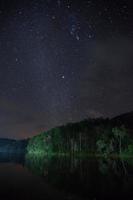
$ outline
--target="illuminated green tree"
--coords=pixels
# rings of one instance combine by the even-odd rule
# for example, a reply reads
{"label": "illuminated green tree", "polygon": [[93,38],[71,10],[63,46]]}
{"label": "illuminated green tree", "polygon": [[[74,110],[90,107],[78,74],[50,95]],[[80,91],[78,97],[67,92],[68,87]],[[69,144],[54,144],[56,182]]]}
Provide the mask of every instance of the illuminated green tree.
{"label": "illuminated green tree", "polygon": [[113,134],[116,139],[118,143],[119,148],[119,152],[121,155],[122,151],[122,146],[124,142],[125,138],[126,139],[125,135],[126,137],[126,130],[124,126],[119,127],[121,128],[117,127],[112,128],[112,130]]}

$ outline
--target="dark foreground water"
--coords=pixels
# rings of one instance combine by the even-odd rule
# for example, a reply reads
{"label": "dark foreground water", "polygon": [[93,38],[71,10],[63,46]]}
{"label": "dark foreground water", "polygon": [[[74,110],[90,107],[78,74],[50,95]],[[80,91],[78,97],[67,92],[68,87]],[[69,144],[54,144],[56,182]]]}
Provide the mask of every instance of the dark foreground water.
{"label": "dark foreground water", "polygon": [[52,200],[56,199],[61,200],[65,199],[67,200],[82,199],[80,200],[114,199],[133,199],[133,161],[131,158],[127,160],[113,159],[80,158],[56,157],[51,158],[33,157],[31,158],[18,155],[0,154],[0,200],[8,199],[19,200],[23,199],[24,200],[48,200],[46,199]]}

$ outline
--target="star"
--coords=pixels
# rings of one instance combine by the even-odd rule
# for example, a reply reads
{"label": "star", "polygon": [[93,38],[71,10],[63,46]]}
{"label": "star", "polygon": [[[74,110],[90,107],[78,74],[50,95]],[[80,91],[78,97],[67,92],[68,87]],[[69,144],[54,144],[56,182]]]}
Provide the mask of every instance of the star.
{"label": "star", "polygon": [[[8,1],[0,0],[0,61],[0,107],[3,111],[0,114],[0,118],[6,117],[5,125],[1,124],[1,137],[10,137],[21,138],[20,130],[24,131],[27,137],[32,136],[32,132],[36,133],[36,127],[40,127],[40,123],[47,129],[58,125],[67,123],[70,116],[75,121],[80,119],[84,119],[90,109],[97,113],[103,112],[104,117],[111,117],[126,111],[133,109],[133,97],[132,93],[133,87],[133,59],[132,55],[133,49],[133,28],[132,24],[133,20],[131,0],[113,1],[78,0],[74,1],[70,0],[52,0],[15,1]],[[20,116],[22,111],[25,116],[36,116],[36,120],[27,122],[27,117]],[[20,119],[21,127],[17,125],[13,127],[12,120]],[[14,113],[9,113],[10,109],[15,106]],[[5,101],[7,106],[3,108],[2,98]],[[100,88],[104,88],[104,91]]]}
{"label": "star", "polygon": [[92,35],[90,34],[88,36],[90,40],[92,37]]}
{"label": "star", "polygon": [[57,0],[57,3],[60,8],[61,5],[61,0]]}
{"label": "star", "polygon": [[52,16],[52,18],[54,21],[56,17],[54,16]]}
{"label": "star", "polygon": [[18,58],[16,58],[15,61],[18,62]]}
{"label": "star", "polygon": [[79,42],[80,38],[78,35],[77,36],[76,34],[76,38]]}
{"label": "star", "polygon": [[18,10],[18,14],[21,15],[22,13],[21,9],[19,12]]}

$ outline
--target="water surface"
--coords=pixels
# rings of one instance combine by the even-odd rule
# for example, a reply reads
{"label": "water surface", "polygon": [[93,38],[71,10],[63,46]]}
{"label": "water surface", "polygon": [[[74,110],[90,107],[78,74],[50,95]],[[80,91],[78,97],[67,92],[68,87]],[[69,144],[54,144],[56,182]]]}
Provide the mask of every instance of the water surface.
{"label": "water surface", "polygon": [[48,158],[40,157],[25,158],[24,156],[16,155],[10,155],[2,154],[0,157],[0,199],[15,199],[32,200],[50,199],[48,200],[57,199],[79,199],[83,200],[110,199],[133,199],[133,162],[131,158],[128,160],[114,159],[86,158],[62,157],[52,157]]}

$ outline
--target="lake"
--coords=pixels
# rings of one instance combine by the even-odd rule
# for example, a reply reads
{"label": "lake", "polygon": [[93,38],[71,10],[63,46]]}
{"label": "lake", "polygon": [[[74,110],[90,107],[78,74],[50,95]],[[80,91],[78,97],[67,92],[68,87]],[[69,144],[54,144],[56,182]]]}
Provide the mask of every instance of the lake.
{"label": "lake", "polygon": [[8,199],[39,200],[47,200],[57,199],[74,200],[78,199],[82,200],[113,199],[133,199],[133,159],[128,159],[124,160],[120,159],[102,158],[94,158],[90,157],[86,158],[80,158],[61,156],[63,157],[48,157],[34,156],[31,158],[27,158],[23,155],[0,154],[0,200]]}

